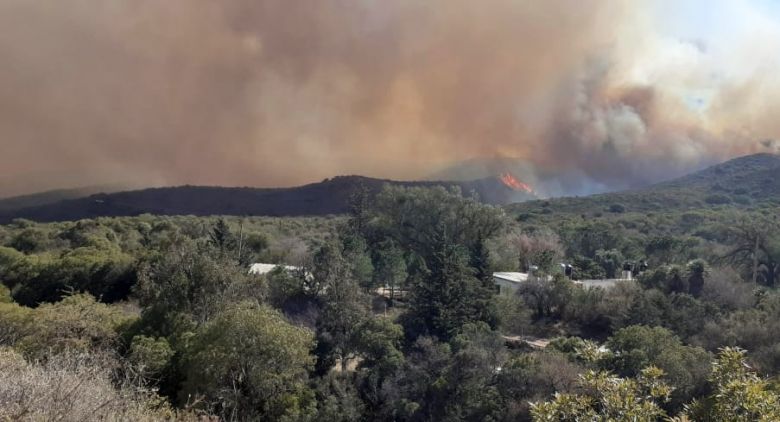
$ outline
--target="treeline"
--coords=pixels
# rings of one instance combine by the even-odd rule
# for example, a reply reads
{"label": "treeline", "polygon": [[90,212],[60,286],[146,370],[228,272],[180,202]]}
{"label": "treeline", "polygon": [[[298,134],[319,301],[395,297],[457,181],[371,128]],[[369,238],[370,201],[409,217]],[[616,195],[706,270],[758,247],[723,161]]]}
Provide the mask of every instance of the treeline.
{"label": "treeline", "polygon": [[[669,417],[693,420],[780,420],[775,379],[780,370],[780,297],[775,291],[778,232],[772,218],[761,214],[642,215],[618,213],[605,219],[545,219],[509,216],[502,210],[443,189],[389,187],[376,197],[356,194],[349,217],[330,219],[229,219],[147,216],[40,225],[24,220],[0,228],[0,278],[5,286],[0,312],[0,417],[15,419],[130,419],[139,420],[217,418],[228,420],[439,421],[592,420],[651,421]],[[611,289],[582,289],[562,275],[559,262],[572,262],[579,278],[613,277],[627,261],[646,261],[650,268],[635,282],[623,282]],[[492,272],[525,270],[533,266],[541,277],[522,285],[516,294],[497,294]],[[247,266],[254,261],[296,265],[295,271],[278,268],[267,275],[249,275]],[[77,395],[79,377],[94,380],[87,396]],[[393,293],[390,298],[376,293],[379,286]]]}

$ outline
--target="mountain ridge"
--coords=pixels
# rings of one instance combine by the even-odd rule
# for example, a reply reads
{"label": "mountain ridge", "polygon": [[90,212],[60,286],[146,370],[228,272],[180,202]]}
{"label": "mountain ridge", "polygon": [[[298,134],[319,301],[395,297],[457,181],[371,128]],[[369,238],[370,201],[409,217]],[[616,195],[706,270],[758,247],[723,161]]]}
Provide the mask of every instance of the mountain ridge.
{"label": "mountain ridge", "polygon": [[745,208],[765,204],[780,204],[780,154],[760,153],[735,158],[674,179],[635,189],[577,197],[562,197],[509,205],[508,209],[518,214],[550,214],[553,209],[555,214],[595,214],[605,212],[652,212],[676,209],[682,210],[730,206]]}
{"label": "mountain ridge", "polygon": [[347,212],[350,198],[360,187],[365,187],[374,195],[386,184],[401,186],[411,186],[458,188],[465,194],[473,192],[484,202],[496,205],[537,198],[534,194],[524,189],[522,183],[512,186],[498,177],[466,181],[399,181],[352,175],[329,178],[319,182],[288,188],[270,188],[195,186],[190,185],[152,188],[112,193],[99,193],[80,198],[62,200],[53,203],[11,210],[0,211],[0,223],[7,223],[18,217],[43,222],[75,220],[106,216],[132,216],[146,213],[164,215],[241,215],[294,216],[340,214]]}

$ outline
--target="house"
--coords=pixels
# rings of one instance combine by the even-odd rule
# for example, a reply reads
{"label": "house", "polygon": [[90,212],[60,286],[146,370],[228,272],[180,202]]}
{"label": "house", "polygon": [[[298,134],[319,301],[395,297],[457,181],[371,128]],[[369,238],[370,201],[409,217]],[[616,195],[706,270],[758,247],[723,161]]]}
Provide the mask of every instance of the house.
{"label": "house", "polygon": [[497,287],[499,293],[508,293],[510,294],[516,291],[522,283],[528,281],[529,275],[528,273],[512,272],[497,272],[493,274],[493,279]]}
{"label": "house", "polygon": [[250,266],[249,273],[251,275],[261,275],[269,273],[278,267],[282,267],[286,270],[291,271],[299,270],[300,267],[285,265],[272,264],[262,263],[255,263]]}
{"label": "house", "polygon": [[[537,279],[533,274],[514,272],[497,272],[493,274],[493,279],[496,285],[498,292],[504,294],[512,294],[518,290],[521,284],[528,281]],[[623,277],[616,279],[575,280],[571,281],[576,285],[587,289],[594,288],[599,288],[608,289],[614,287],[618,282],[625,281],[632,281],[631,272],[623,273]],[[552,276],[547,276],[548,281],[552,280]]]}
{"label": "house", "polygon": [[587,289],[594,288],[599,288],[608,289],[614,287],[618,282],[623,281],[630,281],[632,280],[627,278],[625,279],[610,279],[588,280],[581,280],[573,281],[573,283]]}

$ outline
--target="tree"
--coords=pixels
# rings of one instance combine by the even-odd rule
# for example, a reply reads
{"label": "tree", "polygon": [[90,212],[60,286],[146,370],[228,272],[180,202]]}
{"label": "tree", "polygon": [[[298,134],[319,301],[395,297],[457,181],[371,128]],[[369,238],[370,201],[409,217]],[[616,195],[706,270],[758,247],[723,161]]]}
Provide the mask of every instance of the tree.
{"label": "tree", "polygon": [[503,339],[484,323],[464,324],[462,332],[456,336],[451,344],[441,343],[430,337],[420,337],[412,346],[404,365],[393,378],[384,383],[382,390],[384,401],[380,413],[382,420],[420,420],[471,421],[495,420],[501,413],[500,398],[493,380],[508,357]]}
{"label": "tree", "polygon": [[0,302],[0,348],[14,346],[21,340],[32,333],[34,331],[33,316],[34,310],[30,308],[20,306],[16,303]]}
{"label": "tree", "polygon": [[379,244],[376,252],[376,262],[374,274],[375,284],[381,285],[390,289],[390,303],[393,304],[396,291],[404,286],[407,276],[407,265],[403,255],[403,251],[392,240],[388,239]]}
{"label": "tree", "polygon": [[27,256],[16,253],[8,253],[14,249],[0,248],[0,276],[12,290],[14,299],[22,305],[35,306],[43,302],[56,302],[66,295],[75,292],[87,292],[105,302],[113,302],[126,298],[136,280],[135,264],[133,258],[114,247],[106,249],[100,249],[93,247],[81,247],[65,251],[57,256],[45,255],[33,255]]}
{"label": "tree", "polygon": [[606,278],[614,279],[620,277],[624,261],[624,257],[620,251],[613,249],[611,250],[598,250],[596,253],[596,262],[604,269]]}
{"label": "tree", "polygon": [[662,265],[667,265],[672,263],[674,256],[678,255],[684,243],[679,239],[675,237],[666,235],[651,237],[647,242],[645,248],[645,253],[648,257],[651,265],[655,266]]}
{"label": "tree", "polygon": [[451,348],[448,344],[439,342],[435,338],[422,336],[415,341],[408,352],[403,367],[393,377],[382,384],[380,392],[380,403],[377,415],[379,420],[392,421],[439,420],[434,415],[441,412],[443,406],[441,390],[447,386],[444,374],[451,362],[452,356]]}
{"label": "tree", "polygon": [[542,231],[530,235],[523,233],[514,234],[511,238],[511,242],[514,246],[519,257],[520,264],[520,268],[524,271],[528,272],[535,265],[542,274],[548,274],[552,272],[554,267],[558,261],[563,255],[563,249],[557,235],[550,231]]}
{"label": "tree", "polygon": [[485,321],[495,327],[497,319],[492,301],[494,290],[488,252],[485,242],[499,232],[504,222],[501,210],[480,203],[472,198],[464,198],[457,192],[450,192],[442,188],[424,189],[420,188],[387,187],[378,195],[373,211],[372,232],[382,239],[391,239],[410,256],[409,274],[410,286],[410,310],[404,319],[408,335],[412,338],[422,335],[433,335],[442,339],[450,339],[466,322]]}
{"label": "tree", "polygon": [[357,357],[357,340],[361,323],[368,317],[368,301],[362,292],[355,278],[354,268],[342,253],[342,243],[335,239],[322,246],[315,255],[314,277],[322,288],[321,302],[322,308],[317,324],[317,353],[318,357],[317,368],[321,374],[327,371],[338,361],[344,372],[350,360]]}
{"label": "tree", "polygon": [[595,258],[596,252],[599,250],[619,249],[620,239],[619,235],[614,228],[603,222],[598,222],[588,223],[577,227],[572,234],[572,239],[568,242],[569,248],[567,252],[569,256],[574,256],[581,255],[591,259]]}
{"label": "tree", "polygon": [[672,389],[662,381],[663,371],[652,366],[642,370],[636,379],[619,378],[605,372],[590,371],[581,377],[582,387],[592,393],[588,395],[556,393],[552,401],[531,403],[531,413],[534,421],[563,421],[576,420],[606,422],[618,421],[653,422],[663,418],[666,414],[659,404],[667,401]]}
{"label": "tree", "polygon": [[479,300],[481,283],[474,275],[473,269],[468,265],[468,255],[464,247],[450,243],[443,233],[435,240],[439,249],[415,274],[412,279],[409,301],[409,311],[403,316],[407,331],[412,338],[422,335],[431,335],[443,340],[449,340],[468,322],[483,320],[485,308],[477,308],[482,304]]}
{"label": "tree", "polygon": [[362,289],[367,292],[373,290],[374,286],[374,267],[365,240],[362,236],[346,230],[342,230],[341,237],[342,249],[341,253],[343,254],[345,259],[350,265],[351,275]]}
{"label": "tree", "polygon": [[624,377],[634,377],[640,374],[643,368],[654,366],[664,371],[666,379],[674,389],[671,398],[671,406],[678,409],[685,403],[704,392],[709,372],[710,355],[701,348],[683,345],[679,338],[670,331],[661,327],[652,327],[634,325],[619,330],[607,341],[606,346],[612,353],[605,363],[607,368]]}
{"label": "tree", "polygon": [[371,192],[366,185],[361,184],[350,196],[349,202],[350,216],[350,222],[349,226],[357,233],[363,235],[371,218]]}
{"label": "tree", "polygon": [[217,220],[217,221],[209,235],[210,242],[215,248],[224,253],[225,252],[233,250],[237,244],[236,236],[232,233],[229,226],[223,217]]}
{"label": "tree", "polygon": [[689,292],[693,297],[700,297],[704,288],[705,278],[707,274],[707,266],[705,260],[698,259],[688,263],[687,268],[687,273]]}
{"label": "tree", "polygon": [[186,378],[180,398],[183,403],[201,397],[208,408],[227,420],[275,420],[300,417],[313,411],[311,392],[306,385],[308,371],[312,368],[313,358],[308,352],[313,346],[313,337],[310,331],[290,325],[280,313],[266,306],[249,303],[241,303],[227,309],[198,329],[186,350],[184,359]]}
{"label": "tree", "polygon": [[9,421],[156,421],[165,420],[192,421],[208,419],[208,415],[200,415],[172,409],[163,398],[145,388],[139,388],[131,378],[121,377],[116,370],[118,362],[108,355],[70,352],[57,355],[44,360],[25,360],[23,356],[9,348],[0,348],[0,420]]}
{"label": "tree", "polygon": [[44,304],[35,309],[32,314],[32,325],[25,336],[17,342],[17,348],[23,351],[28,356],[39,359],[63,352],[85,352],[110,351],[118,345],[120,332],[133,321],[133,317],[115,307],[97,302],[91,295],[77,294],[65,298],[59,302],[51,304]]}
{"label": "tree", "polygon": [[731,250],[720,259],[726,262],[729,262],[749,270],[753,283],[758,282],[773,287],[780,273],[780,225],[776,219],[770,219],[761,215],[750,215],[730,226],[729,235],[732,246]]}
{"label": "tree", "polygon": [[341,372],[339,373],[333,372],[315,380],[314,390],[317,407],[317,411],[314,420],[340,422],[355,422],[367,420],[366,405],[361,399],[350,374]]}
{"label": "tree", "polygon": [[144,309],[144,316],[155,336],[167,336],[171,334],[168,328],[163,328],[170,320],[182,316],[197,325],[205,323],[227,303],[235,302],[241,299],[260,298],[264,295],[263,289],[248,276],[245,269],[239,267],[235,261],[222,254],[214,254],[212,249],[189,242],[185,242],[169,249],[164,253],[140,265],[138,284],[134,287],[134,291]]}
{"label": "tree", "polygon": [[574,284],[559,274],[549,281],[541,279],[533,280],[523,283],[518,289],[517,294],[524,299],[529,308],[533,310],[533,319],[550,318],[560,318],[565,311],[567,305],[570,301],[573,294]]}
{"label": "tree", "polygon": [[667,293],[687,293],[691,290],[688,282],[690,278],[687,275],[687,270],[681,266],[675,265],[669,266],[661,266],[651,271],[641,274],[638,279],[640,284],[647,288],[655,288]]}
{"label": "tree", "polygon": [[594,260],[583,256],[575,256],[573,262],[573,277],[578,280],[587,279],[602,279],[606,277],[606,274],[603,267]]}
{"label": "tree", "polygon": [[47,234],[41,228],[35,227],[31,227],[22,231],[15,236],[9,245],[19,251],[25,253],[39,252],[45,250],[49,241]]}
{"label": "tree", "polygon": [[698,420],[728,421],[739,422],[767,422],[780,420],[780,395],[768,387],[767,382],[756,375],[747,364],[745,357],[746,352],[740,349],[727,347],[720,350],[717,359],[712,366],[712,374],[710,380],[714,386],[714,392],[705,400],[693,403],[688,412],[692,416]]}
{"label": "tree", "polygon": [[154,381],[170,363],[174,353],[168,342],[165,338],[155,338],[142,335],[132,337],[128,359],[134,370],[142,377],[148,381]]}

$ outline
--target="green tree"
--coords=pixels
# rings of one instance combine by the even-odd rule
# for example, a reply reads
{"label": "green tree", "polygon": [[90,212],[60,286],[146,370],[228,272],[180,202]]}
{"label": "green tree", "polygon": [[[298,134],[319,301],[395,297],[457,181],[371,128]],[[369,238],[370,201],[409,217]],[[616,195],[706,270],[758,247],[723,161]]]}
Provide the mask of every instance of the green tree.
{"label": "green tree", "polygon": [[150,381],[155,381],[170,364],[174,352],[165,338],[155,338],[142,335],[132,337],[128,359],[135,371],[144,378]]}
{"label": "green tree", "polygon": [[572,421],[619,422],[654,422],[666,416],[666,414],[659,404],[665,402],[671,392],[671,388],[662,381],[663,371],[657,368],[650,367],[641,371],[638,377],[634,379],[619,378],[604,372],[590,371],[581,377],[582,388],[591,393],[587,395],[575,394],[556,394],[553,400],[546,402],[531,403],[531,413],[534,421]]}
{"label": "green tree", "polygon": [[349,373],[338,373],[333,372],[315,380],[314,390],[317,406],[317,410],[315,420],[333,422],[353,422],[363,421],[367,419],[365,403],[362,401]]}
{"label": "green tree", "polygon": [[499,232],[504,222],[501,210],[480,203],[472,198],[465,198],[457,192],[450,192],[442,188],[425,189],[418,188],[386,187],[378,196],[373,209],[372,232],[384,239],[390,238],[401,248],[410,254],[410,307],[404,321],[411,338],[421,335],[433,335],[443,339],[449,339],[467,322],[484,321],[494,326],[497,322],[493,301],[494,287],[488,264],[490,260],[485,242]]}
{"label": "green tree", "polygon": [[522,283],[518,289],[517,294],[524,299],[527,305],[533,312],[532,316],[534,319],[549,318],[560,318],[564,313],[574,293],[574,286],[572,282],[564,278],[561,274],[557,274],[552,280],[537,279]]}
{"label": "green tree", "polygon": [[189,242],[184,242],[141,264],[138,284],[134,287],[134,291],[144,309],[144,319],[155,336],[167,336],[171,334],[171,327],[165,328],[166,324],[181,317],[197,325],[203,324],[226,305],[242,299],[259,298],[264,297],[264,292],[254,279],[249,277],[245,269],[238,266],[236,261],[222,254],[213,254],[211,249]]}
{"label": "green tree", "polygon": [[308,330],[290,325],[281,314],[267,306],[247,303],[232,306],[198,329],[186,350],[184,358],[186,377],[180,398],[183,403],[201,397],[210,410],[229,420],[275,420],[300,418],[312,412],[312,394],[306,384],[308,371],[312,368],[313,357],[308,353],[313,346],[312,334]]}
{"label": "green tree", "polygon": [[695,297],[700,297],[704,288],[705,278],[707,274],[707,266],[705,260],[698,259],[688,263],[686,268],[688,285],[690,294]]}
{"label": "green tree", "polygon": [[219,218],[209,234],[210,243],[217,249],[222,252],[228,252],[233,250],[237,245],[237,241],[236,237],[232,232],[229,226],[224,218]]}
{"label": "green tree", "polygon": [[390,301],[392,306],[395,299],[395,295],[398,290],[403,288],[407,277],[407,265],[401,249],[391,240],[386,240],[379,244],[376,253],[376,262],[374,274],[375,284],[386,287],[390,290]]}
{"label": "green tree", "polygon": [[605,363],[607,368],[624,377],[634,377],[640,374],[643,368],[654,366],[664,370],[665,378],[674,389],[671,404],[673,408],[679,409],[684,404],[705,391],[709,370],[710,355],[701,348],[683,345],[679,338],[665,328],[641,326],[635,325],[618,330],[607,342],[606,346],[612,353]]}
{"label": "green tree", "polygon": [[29,253],[40,252],[46,249],[49,242],[49,237],[45,231],[38,227],[30,227],[18,233],[13,239],[10,244],[10,246],[19,251],[25,253]]}
{"label": "green tree", "polygon": [[133,320],[132,316],[113,306],[96,302],[92,296],[84,294],[76,294],[65,298],[60,302],[40,305],[32,314],[32,324],[26,336],[18,341],[17,347],[33,358],[42,358],[65,351],[74,352],[91,352],[112,350],[118,345],[120,332],[126,328]]}
{"label": "green tree", "polygon": [[780,223],[775,219],[771,219],[761,215],[748,215],[736,223],[731,225],[729,231],[729,238],[731,245],[731,250],[722,257],[723,261],[735,264],[746,270],[750,275],[753,282],[758,282],[773,287],[780,273]]}
{"label": "green tree", "polygon": [[16,303],[4,302],[0,302],[0,347],[13,347],[21,340],[31,334],[34,330],[33,316],[34,310],[30,308],[20,306]]}
{"label": "green tree", "polygon": [[537,267],[541,275],[550,274],[554,269],[558,262],[563,256],[563,248],[560,243],[558,236],[554,233],[548,230],[542,230],[532,234],[521,233],[512,235],[510,240],[518,255],[521,269],[526,272],[530,271],[531,267]]}
{"label": "green tree", "polygon": [[756,375],[746,363],[745,351],[737,348],[724,348],[719,352],[717,360],[713,363],[711,381],[714,386],[714,392],[705,400],[693,403],[688,412],[695,420],[702,420],[745,422],[767,422],[780,420],[780,396],[777,392],[770,389],[767,382]]}
{"label": "green tree", "polygon": [[330,369],[336,362],[340,363],[342,371],[346,370],[349,361],[357,357],[357,339],[361,323],[369,317],[367,297],[363,293],[355,278],[354,268],[342,253],[340,241],[332,240],[321,247],[315,255],[314,276],[322,287],[323,292],[320,297],[322,308],[317,324],[317,339],[318,371],[323,373]]}
{"label": "green tree", "polygon": [[624,257],[620,251],[613,249],[611,250],[598,250],[596,253],[596,261],[604,270],[606,278],[618,278],[621,273],[624,261]]}

